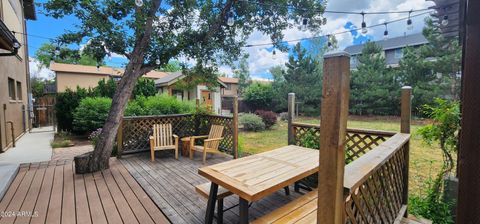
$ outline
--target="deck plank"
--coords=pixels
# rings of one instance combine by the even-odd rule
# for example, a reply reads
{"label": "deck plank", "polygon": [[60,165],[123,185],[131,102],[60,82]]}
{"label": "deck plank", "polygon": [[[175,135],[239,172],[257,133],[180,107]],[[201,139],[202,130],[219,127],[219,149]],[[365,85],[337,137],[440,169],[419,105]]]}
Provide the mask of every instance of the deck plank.
{"label": "deck plank", "polygon": [[[198,168],[203,167],[201,157],[197,155],[193,160],[183,157],[179,157],[178,161],[170,154],[162,154],[158,153],[154,162],[150,161],[149,154],[145,153],[138,153],[124,156],[120,161],[132,176],[142,187],[145,191],[169,219],[173,223],[203,223],[204,219],[207,200],[196,193],[194,187],[209,181],[198,174]],[[292,190],[290,196],[286,196],[282,189],[265,198],[254,203],[250,208],[250,220],[253,220],[301,196]],[[238,223],[239,217],[238,208],[234,208],[224,213],[224,223]],[[214,155],[207,158],[208,165],[212,165],[230,160],[232,158],[219,155]],[[233,206],[238,204],[238,196],[234,195],[224,199],[224,206],[227,207]]]}
{"label": "deck plank", "polygon": [[[11,212],[25,211],[20,215],[14,215],[0,219],[0,223],[89,223],[126,223],[130,224],[141,223],[169,223],[169,221],[122,164],[112,159],[110,169],[92,174],[78,175],[74,173],[74,163],[70,160],[54,160],[46,162],[21,165],[16,177],[9,187],[5,196],[0,202],[0,212],[13,211]],[[35,213],[27,213],[32,211]]]}

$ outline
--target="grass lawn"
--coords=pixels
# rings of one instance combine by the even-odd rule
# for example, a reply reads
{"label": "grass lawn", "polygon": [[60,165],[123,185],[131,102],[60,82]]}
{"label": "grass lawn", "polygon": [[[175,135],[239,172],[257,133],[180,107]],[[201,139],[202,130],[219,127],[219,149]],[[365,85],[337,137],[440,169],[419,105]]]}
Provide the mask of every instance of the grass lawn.
{"label": "grass lawn", "polygon": [[[433,176],[440,167],[442,162],[442,156],[441,151],[437,145],[430,146],[423,142],[420,136],[415,132],[426,123],[422,121],[414,121],[411,129],[412,133],[410,155],[410,193],[415,194],[420,192],[426,179]],[[287,145],[287,123],[283,121],[279,121],[271,130],[260,132],[240,132],[239,138],[241,150],[246,153],[251,154],[267,151],[283,146]],[[377,130],[396,131],[400,131],[400,120],[396,117],[360,117],[354,116],[349,118],[348,127],[353,128],[373,129]],[[320,120],[313,118],[299,118],[295,121],[306,123],[318,124]]]}

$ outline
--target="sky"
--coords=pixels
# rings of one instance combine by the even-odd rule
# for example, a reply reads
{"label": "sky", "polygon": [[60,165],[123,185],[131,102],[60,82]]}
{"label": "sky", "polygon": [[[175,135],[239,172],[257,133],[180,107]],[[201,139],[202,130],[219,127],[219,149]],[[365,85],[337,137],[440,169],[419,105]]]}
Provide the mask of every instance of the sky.
{"label": "sky", "polygon": [[[384,25],[369,29],[367,34],[351,30],[360,26],[362,19],[361,15],[334,14],[326,13],[324,15],[327,19],[326,25],[322,27],[322,34],[338,33],[344,31],[351,31],[340,35],[334,35],[338,42],[338,49],[341,50],[348,46],[363,43],[369,40],[379,40],[383,39]],[[420,0],[345,0],[330,0],[327,4],[327,10],[356,11],[354,12],[395,11],[399,11],[415,9],[425,9],[434,4],[430,1]],[[76,19],[72,17],[68,17],[57,20],[43,15],[40,8],[37,8],[37,21],[27,21],[28,37],[28,44],[30,57],[34,57],[35,51],[44,43],[53,40],[47,38],[54,38],[60,35],[66,30],[70,29],[75,24]],[[290,52],[284,52],[276,51],[276,57],[272,57],[272,46],[256,47],[246,48],[246,52],[250,55],[248,62],[252,79],[272,79],[269,70],[272,66],[283,65],[287,62]],[[394,37],[411,34],[418,33],[422,31],[424,24],[424,20],[427,15],[412,18],[413,26],[412,30],[406,30],[406,20],[388,24],[389,37]],[[365,15],[365,21],[368,26],[407,17],[408,14],[382,14],[378,15]],[[313,34],[307,31],[301,31],[296,28],[284,30],[285,40],[304,38],[313,36]],[[31,74],[43,77],[53,77],[53,73],[47,69],[38,68],[38,64],[33,58],[30,63]],[[271,43],[270,38],[258,32],[254,32],[248,39],[247,43],[252,44]],[[115,67],[121,66],[126,59],[114,56],[111,60],[106,60],[107,65]],[[222,66],[218,69],[223,73],[231,75],[233,70],[228,66]],[[308,41],[302,41],[302,46],[309,48]],[[297,42],[290,42],[288,46],[293,47]],[[46,2],[44,0],[35,2]]]}

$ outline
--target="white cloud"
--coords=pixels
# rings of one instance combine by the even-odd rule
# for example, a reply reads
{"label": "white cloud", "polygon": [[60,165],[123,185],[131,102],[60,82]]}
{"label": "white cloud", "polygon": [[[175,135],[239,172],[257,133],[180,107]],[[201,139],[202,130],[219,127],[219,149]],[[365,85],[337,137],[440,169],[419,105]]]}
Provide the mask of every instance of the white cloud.
{"label": "white cloud", "polygon": [[40,63],[37,59],[33,58],[29,58],[29,61],[30,75],[32,78],[35,77],[41,78],[49,80],[54,78],[55,75],[53,71],[47,68],[40,64]]}

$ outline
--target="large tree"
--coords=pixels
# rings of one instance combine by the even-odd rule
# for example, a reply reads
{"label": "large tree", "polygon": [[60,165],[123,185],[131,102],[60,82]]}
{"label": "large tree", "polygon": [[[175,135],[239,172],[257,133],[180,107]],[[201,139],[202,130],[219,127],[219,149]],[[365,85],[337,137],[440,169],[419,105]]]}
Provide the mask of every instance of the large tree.
{"label": "large tree", "polygon": [[[128,60],[124,73],[113,98],[110,112],[94,151],[90,154],[77,157],[77,172],[92,172],[107,168],[115,137],[127,103],[137,80],[142,75],[167,63],[172,59],[184,58],[194,59],[196,63],[188,75],[200,75],[204,78],[215,79],[218,65],[232,63],[241,54],[247,38],[255,30],[270,36],[278,49],[287,49],[282,43],[283,36],[282,30],[298,25],[304,18],[308,18],[308,28],[316,32],[325,21],[322,15],[325,5],[325,1],[311,0],[299,0],[295,1],[273,0],[266,4],[258,4],[254,2],[231,0],[222,1],[166,0],[134,0],[49,0],[44,6],[48,15],[58,18],[69,16],[76,17],[80,22],[76,27],[59,37],[59,41],[69,44],[74,43],[78,44],[88,40],[86,50],[93,53],[97,59],[101,59],[110,52],[125,56]],[[302,10],[292,10],[287,4],[295,7],[312,9],[308,11]]]}
{"label": "large tree", "polygon": [[249,67],[248,63],[248,59],[249,55],[247,54],[243,56],[242,57],[239,62],[238,68],[234,70],[234,75],[233,73],[234,78],[238,78],[239,80],[238,94],[241,95],[244,93],[245,89],[249,86],[251,81]]}
{"label": "large tree", "polygon": [[322,67],[318,60],[315,59],[314,56],[308,54],[306,50],[298,42],[293,49],[292,54],[289,58],[289,62],[285,64],[286,70],[284,71],[280,68],[273,68],[271,71],[274,77],[274,81],[273,85],[275,94],[279,94],[275,98],[277,108],[274,108],[278,111],[286,110],[286,101],[288,93],[292,92],[296,94],[296,100],[301,103],[301,111],[310,115],[319,113],[320,111],[318,107],[321,98],[322,80]]}
{"label": "large tree", "polygon": [[400,88],[400,84],[395,72],[391,68],[387,68],[382,47],[372,42],[367,42],[364,46],[361,53],[358,57],[358,65],[356,70],[352,71],[351,80],[351,91],[350,110],[354,113],[362,115],[366,114],[370,115],[374,114],[379,115],[390,115],[398,113],[398,105],[397,105]]}

